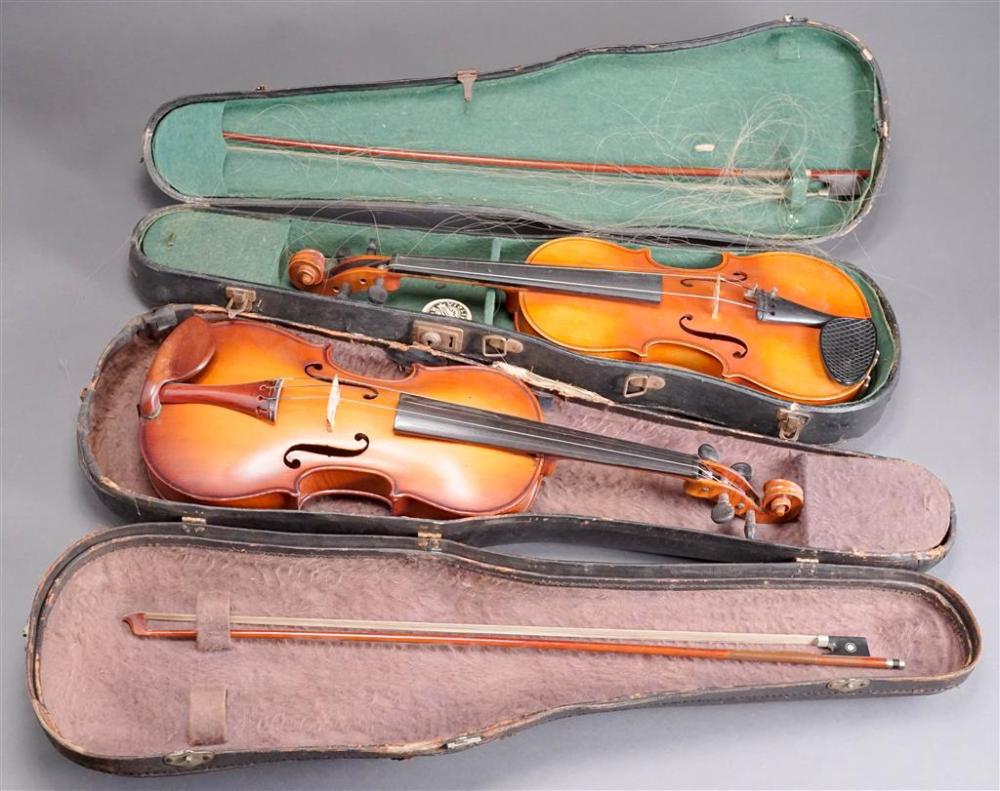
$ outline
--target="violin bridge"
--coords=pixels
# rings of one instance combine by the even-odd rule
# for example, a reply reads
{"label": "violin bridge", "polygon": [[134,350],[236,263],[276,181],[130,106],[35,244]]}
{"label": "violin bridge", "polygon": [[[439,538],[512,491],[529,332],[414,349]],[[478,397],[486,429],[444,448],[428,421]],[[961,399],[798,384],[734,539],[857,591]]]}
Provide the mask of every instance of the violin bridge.
{"label": "violin bridge", "polygon": [[340,401],[340,393],[339,378],[335,374],[332,378],[326,406],[326,424],[328,432],[333,432],[336,418],[336,414]]}

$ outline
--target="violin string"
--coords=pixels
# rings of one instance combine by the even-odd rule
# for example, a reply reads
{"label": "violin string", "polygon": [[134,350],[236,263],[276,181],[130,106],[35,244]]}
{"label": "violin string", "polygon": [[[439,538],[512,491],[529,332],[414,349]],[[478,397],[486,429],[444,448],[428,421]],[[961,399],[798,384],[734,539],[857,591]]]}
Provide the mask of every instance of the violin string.
{"label": "violin string", "polygon": [[[655,294],[685,298],[700,299],[729,304],[755,311],[757,310],[756,304],[725,298],[717,298],[713,295],[703,295],[694,293],[663,290],[632,288],[621,286],[610,287],[592,284],[587,285],[596,292],[603,290],[620,293]],[[570,287],[580,285],[569,281],[552,280],[539,278],[522,277],[515,275],[502,275],[507,281],[518,281],[529,285],[536,284],[543,286],[566,286]],[[486,278],[480,279],[470,276],[460,270],[452,270],[432,268],[426,268],[420,271],[435,274],[452,275],[454,280],[463,280],[467,282],[483,283]],[[697,280],[703,280],[715,283],[718,279],[701,276],[678,276],[686,279]],[[722,279],[722,284],[736,286],[745,290],[745,286],[739,282]]]}
{"label": "violin string", "polygon": [[[694,473],[700,478],[713,481],[725,485],[733,491],[740,491],[734,484],[711,469],[700,464],[694,454],[685,454],[667,449],[656,449],[668,454],[676,454],[678,463],[688,463]],[[348,401],[359,406],[391,412],[419,416],[420,412],[401,407],[377,404],[361,399],[343,398],[341,402]],[[672,459],[625,450],[615,450],[619,455],[631,457],[637,460],[652,463]],[[281,395],[281,400],[297,401],[312,400],[325,400],[327,396],[291,396]],[[506,428],[499,428],[500,432],[531,439],[538,439],[537,435]],[[559,438],[554,441],[572,447],[589,449],[593,446],[567,439]],[[454,424],[474,428],[480,427],[477,423],[451,417],[447,419]],[[443,406],[459,406],[449,402],[437,401]],[[383,388],[392,392],[407,393],[391,388]],[[610,439],[595,434],[595,440]],[[689,463],[687,459],[696,459]],[[319,387],[323,383],[316,383]]]}
{"label": "violin string", "polygon": [[[489,281],[487,274],[479,278],[461,269],[453,269],[420,264],[418,270],[414,264],[414,273],[402,269],[401,274],[420,274],[427,273],[444,275],[475,282]],[[632,288],[625,286],[604,286],[600,284],[585,284],[590,288],[597,290],[605,289],[614,291],[646,294],[655,293],[668,296],[715,298],[701,295],[655,289]],[[545,286],[574,286],[579,284],[570,281],[499,273],[497,276],[509,281],[514,281]],[[666,276],[682,279],[696,280],[735,286],[746,291],[746,286],[742,282],[719,277],[667,273]],[[590,269],[584,268],[580,274],[650,274],[659,278],[659,273],[623,270]],[[754,304],[733,301],[748,308],[756,309]],[[539,266],[549,266],[562,267],[562,265],[540,263]],[[532,266],[518,263],[509,266]],[[391,262],[388,271],[393,271]]]}

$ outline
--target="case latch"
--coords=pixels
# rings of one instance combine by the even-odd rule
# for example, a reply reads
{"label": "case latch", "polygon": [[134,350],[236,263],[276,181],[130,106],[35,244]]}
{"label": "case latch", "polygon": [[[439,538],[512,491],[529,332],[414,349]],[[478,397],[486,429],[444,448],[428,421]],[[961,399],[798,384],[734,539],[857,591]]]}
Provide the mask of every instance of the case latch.
{"label": "case latch", "polygon": [[622,392],[623,398],[635,398],[643,396],[650,392],[664,388],[666,383],[664,378],[656,375],[642,374],[632,374],[626,377]]}
{"label": "case latch", "polygon": [[464,330],[458,327],[447,326],[418,320],[413,322],[411,336],[413,342],[436,350],[454,352],[460,352],[464,345]]}
{"label": "case latch", "polygon": [[809,414],[802,411],[798,404],[793,404],[787,408],[780,408],[777,412],[777,421],[778,435],[780,439],[793,441],[798,440],[804,427],[807,425],[811,417]]}
{"label": "case latch", "polygon": [[482,356],[489,358],[502,358],[507,356],[507,354],[515,354],[523,352],[524,348],[523,343],[516,339],[498,335],[488,335],[483,337],[482,342]]}
{"label": "case latch", "polygon": [[256,294],[255,290],[232,286],[225,287],[225,295],[228,299],[227,303],[225,307],[228,318],[232,319],[241,313],[252,312],[256,301]]}
{"label": "case latch", "polygon": [[463,97],[465,102],[471,102],[474,83],[478,77],[478,71],[474,69],[463,69],[456,72],[456,78],[463,88]]}
{"label": "case latch", "polygon": [[871,682],[868,678],[844,678],[842,679],[835,679],[828,682],[827,687],[829,690],[840,693],[853,693],[869,687]]}
{"label": "case latch", "polygon": [[215,753],[204,751],[185,750],[169,754],[163,757],[163,762],[167,765],[180,768],[192,768],[205,765],[214,759]]}

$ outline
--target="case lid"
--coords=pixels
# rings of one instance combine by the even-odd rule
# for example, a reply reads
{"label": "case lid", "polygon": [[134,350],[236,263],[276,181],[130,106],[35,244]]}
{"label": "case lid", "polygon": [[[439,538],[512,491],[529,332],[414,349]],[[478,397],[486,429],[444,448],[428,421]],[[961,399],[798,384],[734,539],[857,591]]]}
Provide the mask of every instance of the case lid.
{"label": "case lid", "polygon": [[846,234],[868,210],[881,179],[888,131],[881,75],[870,52],[852,35],[821,23],[790,18],[730,33],[681,43],[582,50],[545,63],[485,74],[467,70],[439,79],[185,97],[161,107],[148,124],[145,143],[147,168],[159,187],[180,200],[221,205],[406,208],[431,216],[450,215],[532,222],[551,230],[770,242],[817,240]]}

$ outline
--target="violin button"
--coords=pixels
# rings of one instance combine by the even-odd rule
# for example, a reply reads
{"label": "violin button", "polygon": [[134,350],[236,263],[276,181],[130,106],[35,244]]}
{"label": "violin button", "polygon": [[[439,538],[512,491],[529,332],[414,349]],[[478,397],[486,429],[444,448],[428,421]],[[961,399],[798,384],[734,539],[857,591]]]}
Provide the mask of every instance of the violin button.
{"label": "violin button", "polygon": [[711,520],[717,524],[725,524],[731,521],[735,516],[735,510],[733,506],[730,502],[727,494],[721,494],[711,509]]}
{"label": "violin button", "polygon": [[716,448],[710,444],[706,443],[699,446],[697,453],[698,457],[705,460],[714,461],[719,461],[720,456]]}
{"label": "violin button", "polygon": [[753,473],[752,466],[746,462],[738,462],[731,465],[732,471],[738,474],[745,479],[748,483],[751,481]]}

